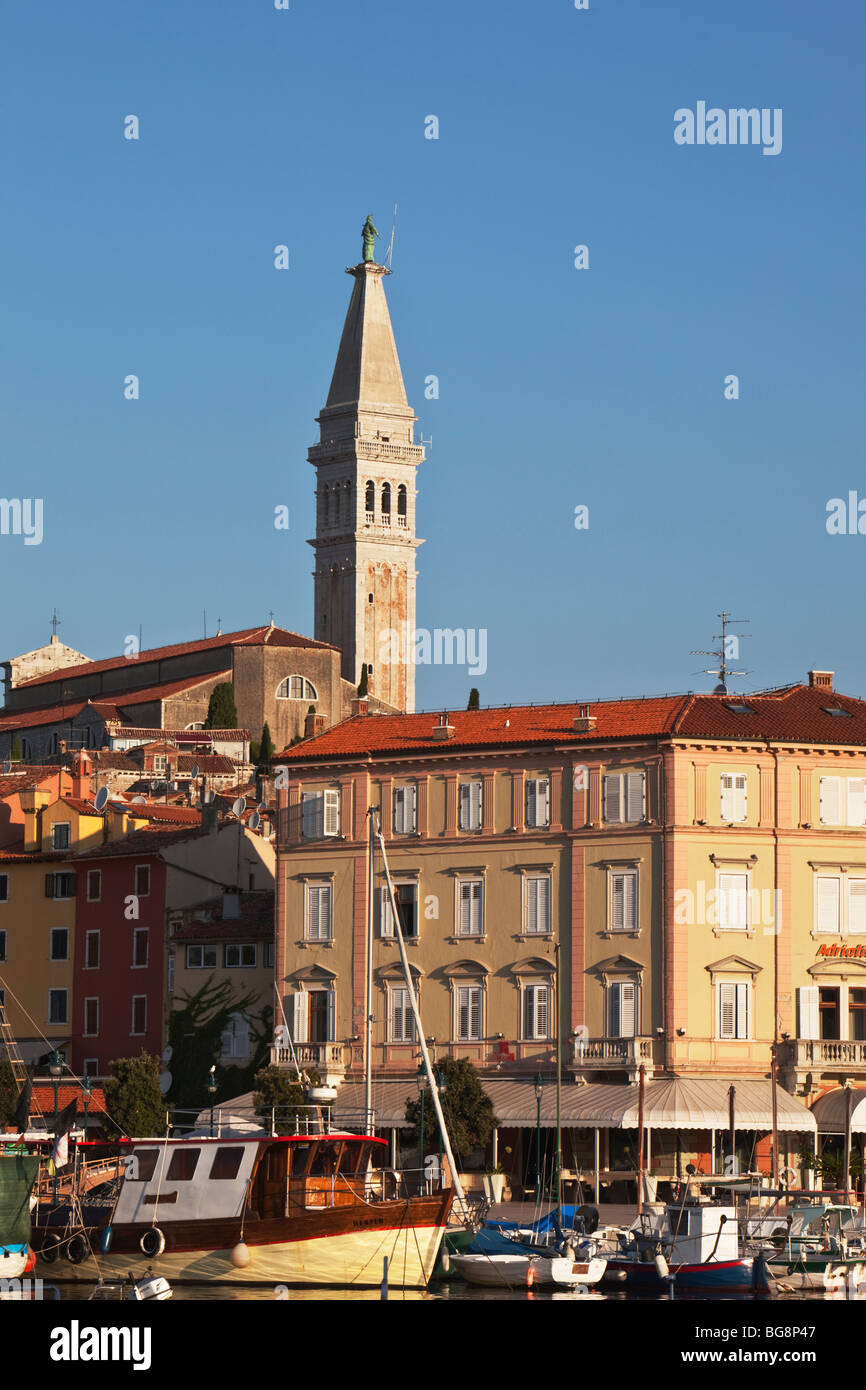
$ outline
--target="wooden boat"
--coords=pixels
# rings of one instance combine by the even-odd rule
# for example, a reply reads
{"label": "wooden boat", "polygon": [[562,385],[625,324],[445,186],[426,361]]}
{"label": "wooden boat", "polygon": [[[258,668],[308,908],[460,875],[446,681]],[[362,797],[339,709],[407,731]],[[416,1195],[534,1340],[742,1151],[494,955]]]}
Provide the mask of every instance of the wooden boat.
{"label": "wooden boat", "polygon": [[623,1283],[627,1286],[664,1291],[672,1279],[676,1288],[712,1291],[732,1290],[769,1291],[770,1279],[763,1254],[741,1256],[736,1212],[733,1207],[711,1203],[705,1198],[647,1208],[637,1226],[624,1233],[618,1232],[606,1251],[608,1261],[603,1283]]}
{"label": "wooden boat", "polygon": [[553,1286],[587,1287],[599,1283],[604,1273],[607,1261],[597,1257],[583,1260],[566,1257],[522,1253],[517,1248],[513,1253],[451,1255],[450,1262],[456,1273],[471,1284],[488,1287]]}
{"label": "wooden boat", "polygon": [[366,1135],[332,1132],[275,1137],[245,1134],[131,1141],[125,1149],[124,1172],[113,1203],[100,1208],[92,1202],[100,1189],[70,1204],[39,1208],[34,1236],[39,1272],[56,1280],[92,1281],[98,1278],[145,1277],[148,1271],[176,1282],[310,1286],[378,1287],[386,1256],[391,1287],[424,1287],[433,1269],[451,1205],[451,1191],[411,1197],[404,1194],[399,1174],[372,1166],[373,1156],[387,1153],[385,1141]]}
{"label": "wooden boat", "polygon": [[824,1200],[819,1196],[794,1206],[786,1223],[785,1234],[779,1234],[767,1254],[768,1269],[784,1290],[821,1289],[830,1292],[841,1290],[856,1290],[866,1283],[866,1232],[860,1224],[856,1210],[849,1206]]}

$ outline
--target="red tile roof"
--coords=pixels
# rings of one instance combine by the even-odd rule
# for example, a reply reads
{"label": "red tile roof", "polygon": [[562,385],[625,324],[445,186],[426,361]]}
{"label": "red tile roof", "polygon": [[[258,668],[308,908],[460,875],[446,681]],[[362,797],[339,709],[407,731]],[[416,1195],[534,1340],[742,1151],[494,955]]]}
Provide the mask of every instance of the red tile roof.
{"label": "red tile roof", "polygon": [[[224,634],[208,639],[203,639],[141,651],[135,661],[141,664],[168,659],[173,657],[235,646],[253,646],[260,645],[335,650],[331,645],[276,627],[264,626]],[[21,683],[19,688],[28,688],[123,667],[131,665],[131,658],[122,655],[65,668]]]}
{"label": "red tile roof", "polygon": [[69,796],[64,796],[59,799],[62,803],[67,805],[81,815],[94,816],[98,818],[102,818],[102,813],[97,811],[93,803],[85,799]]}
{"label": "red tile roof", "polygon": [[[127,802],[122,804],[123,811],[136,818],[159,822],[170,822],[197,825],[201,823],[201,811],[185,804],[155,803],[136,804]],[[112,807],[117,808],[122,803],[114,802]]]}
{"label": "red tile roof", "polygon": [[[443,753],[476,748],[552,744],[575,745],[657,738],[692,738],[746,741],[753,739],[825,745],[866,746],[866,701],[816,687],[795,685],[756,694],[692,694],[611,701],[587,702],[596,727],[583,733],[573,730],[579,704],[505,707],[474,711],[449,711],[447,717],[455,732],[451,740],[434,740],[432,732],[440,717],[438,713],[355,716],[280,753],[273,761],[288,764],[411,752]],[[732,706],[745,703],[754,713],[738,714]],[[845,709],[849,717],[827,714],[827,708]]]}
{"label": "red tile roof", "polygon": [[[31,1113],[51,1117],[55,1112],[53,1082],[39,1078],[34,1078],[33,1085]],[[58,1088],[58,1103],[60,1112],[75,1099],[78,1103],[78,1113],[83,1116],[84,1112],[84,1093],[79,1083],[70,1083],[63,1081]],[[91,1092],[87,1113],[92,1114],[106,1111],[105,1099],[102,1087],[94,1086]]]}
{"label": "red tile roof", "polygon": [[276,896],[272,890],[241,893],[240,898],[240,917],[223,917],[221,911],[213,920],[205,922],[195,921],[189,922],[173,931],[170,940],[186,942],[245,939],[264,940],[273,939],[275,928],[274,904]]}
{"label": "red tile roof", "polygon": [[[0,777],[0,800],[24,790],[30,789],[50,780],[55,782],[61,769],[57,766],[31,765],[23,765],[20,772],[11,772]],[[64,770],[64,775],[68,777],[69,773]]]}
{"label": "red tile roof", "polygon": [[78,853],[73,856],[75,860],[159,854],[165,846],[195,838],[207,833],[198,825],[192,825],[179,829],[170,822],[163,825],[155,823],[143,828],[130,832],[126,835],[101,846]]}

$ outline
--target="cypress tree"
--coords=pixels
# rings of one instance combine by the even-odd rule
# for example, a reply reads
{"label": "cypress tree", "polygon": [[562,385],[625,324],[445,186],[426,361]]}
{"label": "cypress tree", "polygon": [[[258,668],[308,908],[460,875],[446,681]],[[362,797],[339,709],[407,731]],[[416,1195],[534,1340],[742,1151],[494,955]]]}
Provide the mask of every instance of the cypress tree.
{"label": "cypress tree", "polygon": [[470,691],[467,707],[467,710],[478,710],[480,707],[480,699],[478,689],[473,687]]}
{"label": "cypress tree", "polygon": [[223,682],[216,685],[210,696],[207,717],[204,725],[205,729],[224,728],[238,728],[237,713],[233,696],[233,686],[231,682]]}

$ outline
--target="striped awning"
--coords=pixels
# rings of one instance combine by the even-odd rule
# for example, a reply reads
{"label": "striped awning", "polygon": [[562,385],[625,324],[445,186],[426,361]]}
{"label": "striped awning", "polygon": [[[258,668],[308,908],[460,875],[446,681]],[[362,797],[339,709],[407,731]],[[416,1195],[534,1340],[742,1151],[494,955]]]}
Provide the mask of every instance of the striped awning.
{"label": "striped awning", "polygon": [[851,1095],[851,1131],[855,1134],[866,1134],[866,1090],[839,1087],[825,1094],[815,1101],[812,1107],[812,1113],[817,1123],[817,1133],[824,1135],[844,1135],[846,1127],[846,1117],[847,1097]]}

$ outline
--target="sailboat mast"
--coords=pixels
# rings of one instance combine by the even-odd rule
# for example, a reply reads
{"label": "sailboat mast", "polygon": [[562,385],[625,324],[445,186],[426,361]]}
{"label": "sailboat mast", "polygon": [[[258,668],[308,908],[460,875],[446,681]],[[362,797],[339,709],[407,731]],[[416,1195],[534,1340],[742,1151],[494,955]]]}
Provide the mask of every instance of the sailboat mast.
{"label": "sailboat mast", "polygon": [[398,945],[408,994],[429,1086],[441,1135],[443,1148],[449,1164],[456,1197],[464,1213],[468,1212],[440,1102],[438,1086],[433,1072],[417,1002],[416,994],[409,966],[397,903],[381,829],[376,830],[381,852],[393,918],[394,932]]}
{"label": "sailboat mast", "polygon": [[372,1128],[372,981],[373,959],[374,876],[374,822],[375,808],[370,807],[368,811],[369,830],[368,835],[368,867],[366,967],[365,1006],[365,1132],[371,1132]]}

